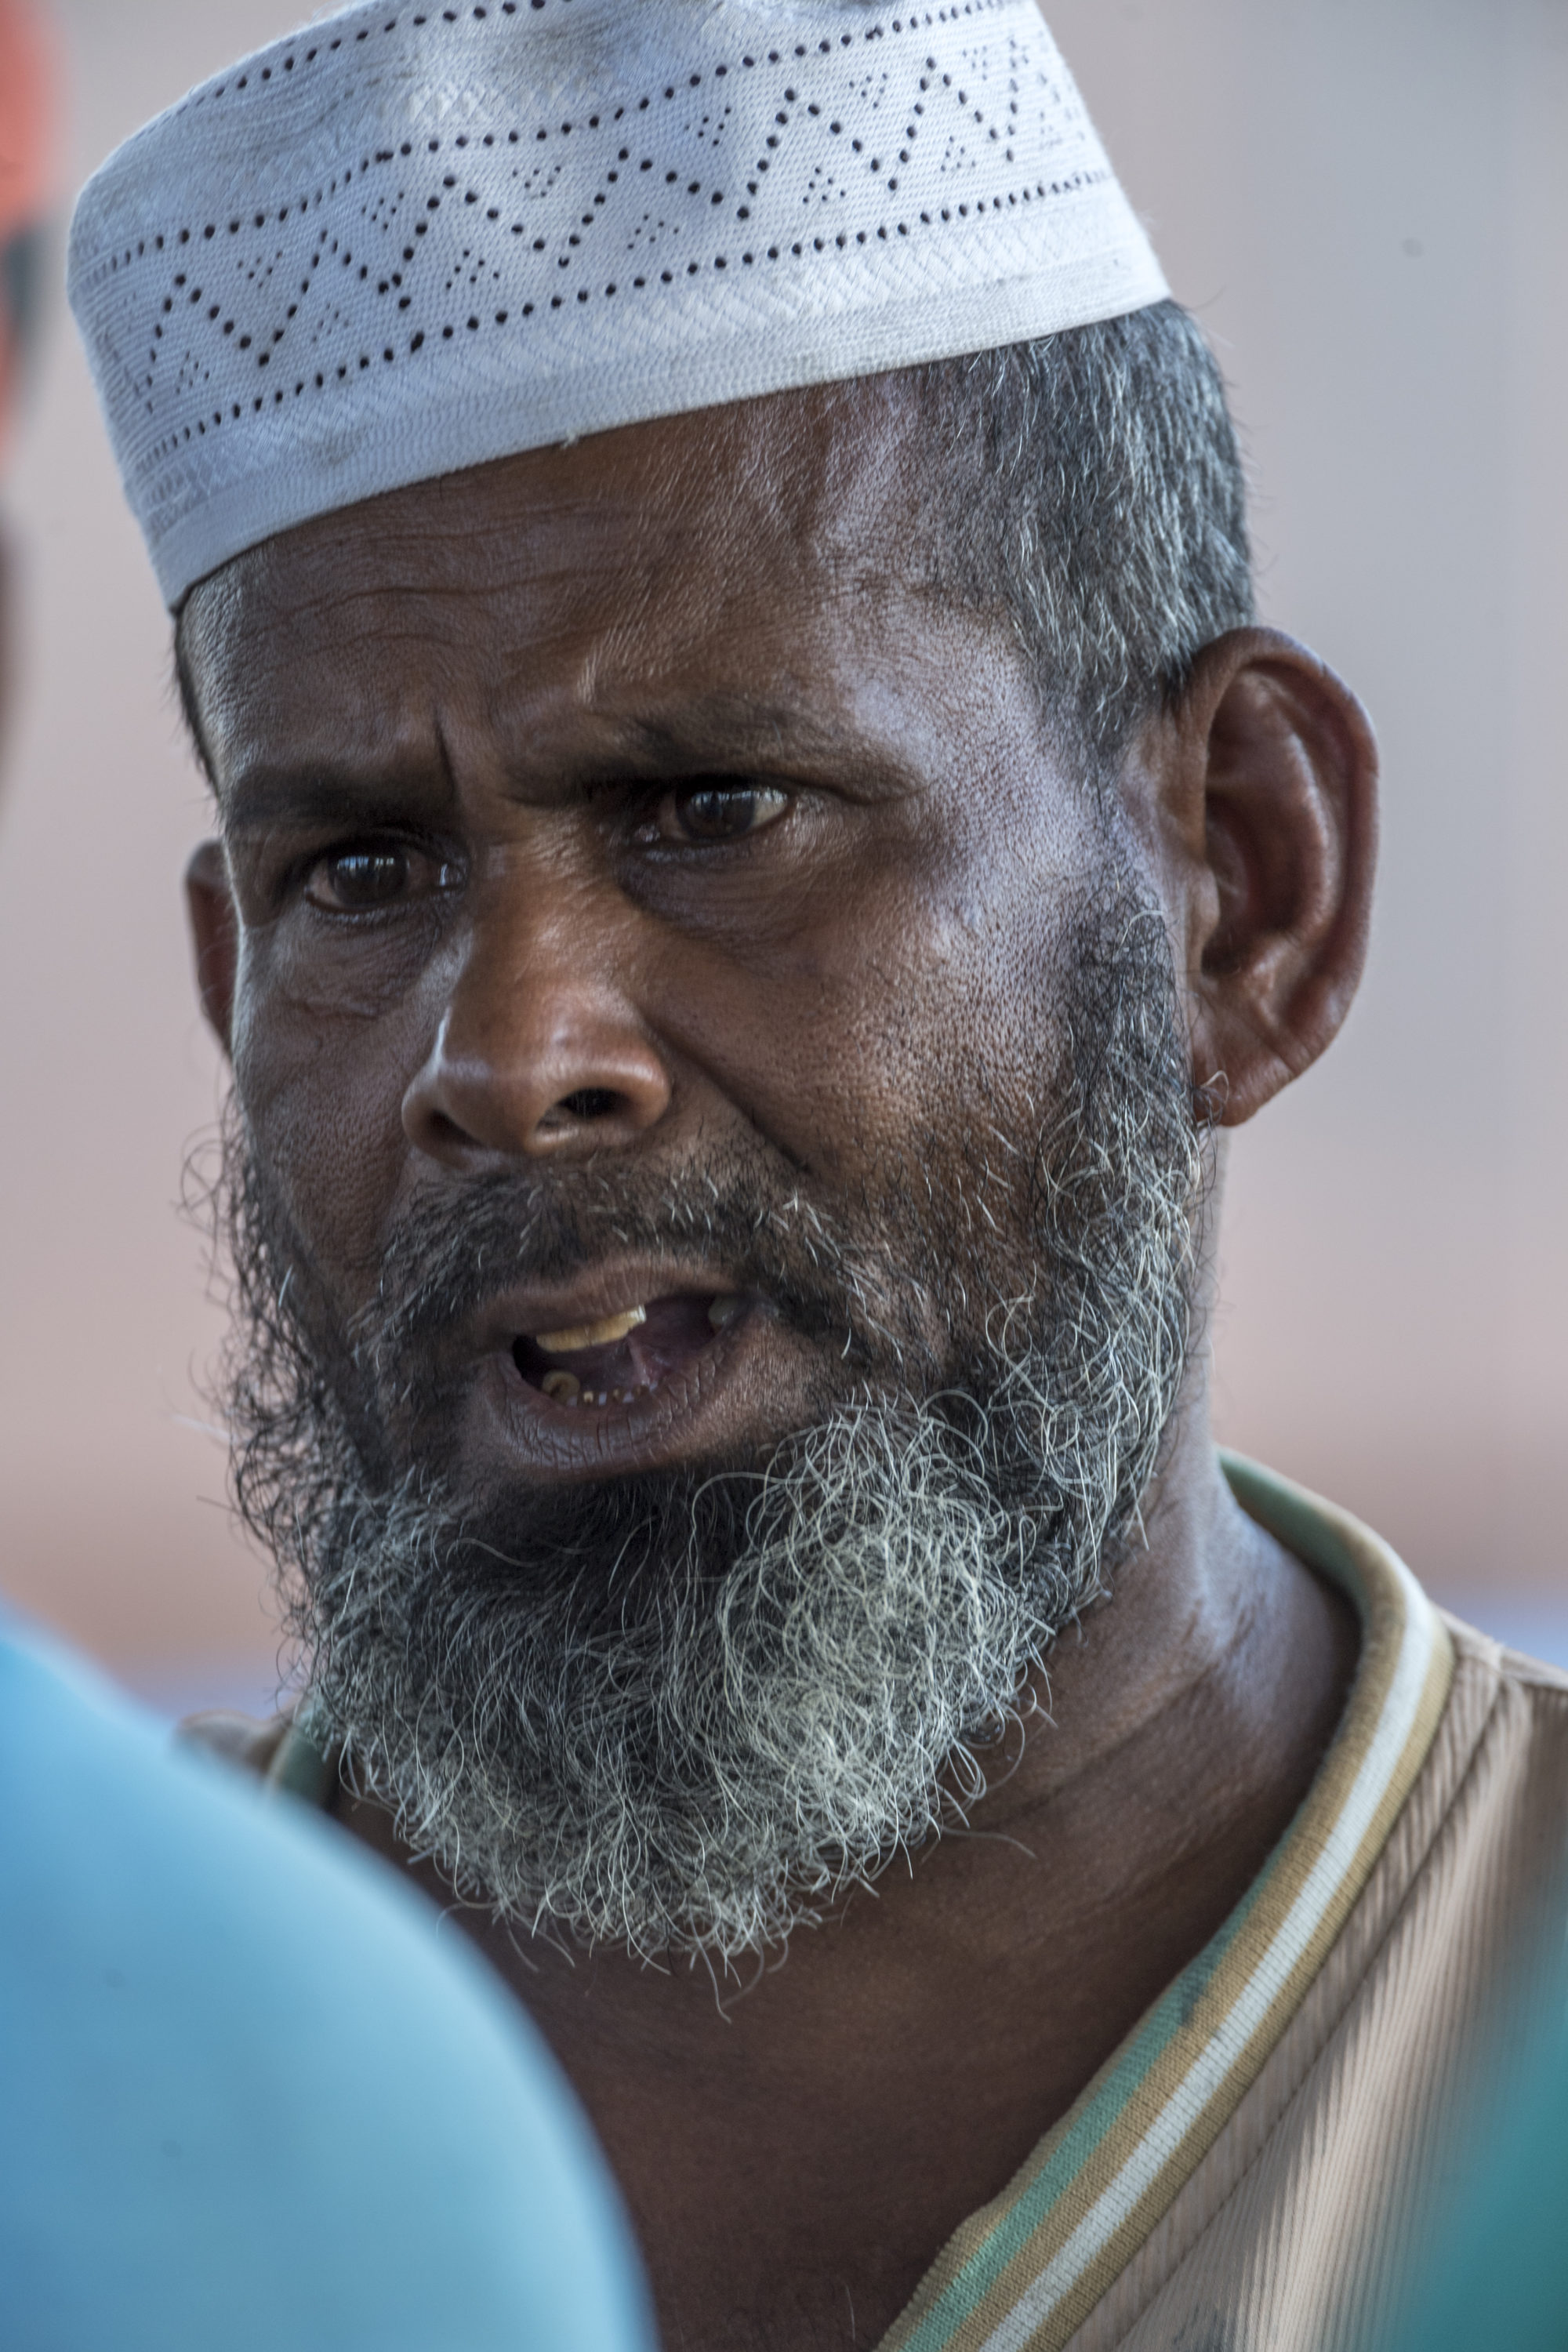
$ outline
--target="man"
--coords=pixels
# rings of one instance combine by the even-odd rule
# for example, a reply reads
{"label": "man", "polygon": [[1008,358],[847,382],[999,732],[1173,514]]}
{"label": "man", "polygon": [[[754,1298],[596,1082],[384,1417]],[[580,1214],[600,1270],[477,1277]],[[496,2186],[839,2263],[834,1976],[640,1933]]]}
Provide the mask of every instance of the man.
{"label": "man", "polygon": [[304,1656],[301,1713],[251,1752],[432,1886],[449,1887],[582,2091],[640,2223],[668,2342],[685,2347],[1314,2346],[1374,2334],[1419,2235],[1423,2155],[1509,1967],[1551,1914],[1568,1746],[1563,1685],[1443,1622],[1375,1535],[1209,1444],[1203,1344],[1224,1139],[1331,1042],[1362,970],[1374,856],[1374,748],[1354,698],[1300,646],[1253,623],[1237,456],[1214,363],[1163,280],[1027,0],[882,14],[867,0],[549,0],[409,10],[394,0],[325,18],[195,92],[108,163],[78,210],[71,285],[124,477],[176,622],[180,677],[222,829],[189,875],[202,996],[236,1072],[225,1216],[240,1305],[227,1382],[238,1504],[279,1559]]}
{"label": "man", "polygon": [[[194,2347],[504,2351],[532,2343],[629,2352],[647,2342],[637,2281],[602,2165],[553,2068],[490,1976],[386,1873],[204,1759],[173,1753],[165,1738],[80,1667],[0,1617],[0,2340],[18,2352],[195,2352]],[[0,0],[0,429],[33,313],[10,297],[29,282],[46,205],[43,43],[37,19]]]}

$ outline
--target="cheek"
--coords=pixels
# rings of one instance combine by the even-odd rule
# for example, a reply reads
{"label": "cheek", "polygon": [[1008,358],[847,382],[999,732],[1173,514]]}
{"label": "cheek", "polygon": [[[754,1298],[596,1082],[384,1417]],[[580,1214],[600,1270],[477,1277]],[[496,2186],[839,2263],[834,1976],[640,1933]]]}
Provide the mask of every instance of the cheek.
{"label": "cheek", "polygon": [[947,1163],[969,1147],[977,1120],[988,1117],[1011,1130],[1032,1123],[1059,1055],[1060,943],[1085,859],[1039,853],[1026,861],[976,842],[933,858],[930,843],[910,843],[871,860],[860,857],[843,879],[804,896],[788,924],[754,935],[710,1000],[723,1006],[723,1026],[691,1046],[722,1087],[808,1172],[872,1196],[900,1191],[925,1199],[933,1155]]}
{"label": "cheek", "polygon": [[241,946],[232,1048],[236,1087],[257,1152],[280,1204],[319,1269],[328,1271],[350,1308],[374,1290],[382,1246],[407,1157],[401,1107],[408,1084],[427,1053],[434,1028],[426,987],[412,986],[377,1003],[336,993],[315,979],[307,990],[291,968],[286,941],[249,933]]}

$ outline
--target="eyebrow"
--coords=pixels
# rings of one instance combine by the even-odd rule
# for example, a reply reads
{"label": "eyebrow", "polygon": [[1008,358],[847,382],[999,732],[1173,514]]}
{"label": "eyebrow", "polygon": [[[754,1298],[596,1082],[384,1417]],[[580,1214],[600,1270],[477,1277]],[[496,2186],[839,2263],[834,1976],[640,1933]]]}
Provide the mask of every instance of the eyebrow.
{"label": "eyebrow", "polygon": [[[798,708],[727,689],[684,701],[673,711],[602,714],[603,740],[556,761],[553,770],[567,789],[659,779],[762,764],[840,761],[852,745],[843,732]],[[216,791],[225,826],[229,833],[253,833],[289,821],[326,824],[363,823],[375,803],[418,802],[428,815],[433,783],[448,802],[455,788],[443,745],[435,742],[427,752],[402,751],[371,765],[339,760],[258,761]]]}
{"label": "eyebrow", "polygon": [[236,782],[216,786],[216,796],[225,831],[229,834],[263,833],[282,823],[307,820],[325,825],[363,823],[374,804],[395,798],[408,802],[428,799],[429,770],[400,774],[393,763],[363,772],[318,761],[302,761],[298,764],[258,763],[246,770]]}

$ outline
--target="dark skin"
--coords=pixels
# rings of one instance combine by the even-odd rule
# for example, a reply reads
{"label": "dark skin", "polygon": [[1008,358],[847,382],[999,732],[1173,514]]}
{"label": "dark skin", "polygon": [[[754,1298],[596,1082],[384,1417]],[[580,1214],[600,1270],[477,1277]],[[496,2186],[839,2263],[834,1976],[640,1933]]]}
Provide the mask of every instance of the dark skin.
{"label": "dark skin", "polygon": [[[1002,615],[943,605],[910,561],[921,451],[893,393],[855,404],[808,394],[637,427],[406,490],[273,541],[197,590],[184,649],[225,835],[195,856],[188,883],[202,991],[266,1157],[340,1318],[363,1301],[401,1209],[500,1162],[643,1155],[677,1172],[746,1126],[787,1155],[821,1199],[919,1155],[966,1113],[961,1074],[977,1060],[1037,1101],[1067,898],[1107,855],[1086,788],[1043,733],[1036,693]],[[1241,1896],[1307,1790],[1344,1704],[1357,1639],[1344,1605],[1237,1508],[1215,1467],[1200,1350],[1117,1596],[1058,1647],[1028,1736],[993,1768],[972,1835],[936,1842],[721,2002],[702,1966],[650,1967],[466,1922],[553,2044],[605,2143],[644,2244],[668,2345],[804,2352],[875,2343],[952,2230],[1006,2179]],[[1277,633],[1247,629],[1207,647],[1178,707],[1150,720],[1120,778],[1122,836],[1164,913],[1182,984],[1194,1086],[1222,1080],[1225,1125],[1247,1119],[1330,1043],[1352,999],[1364,952],[1373,852],[1375,753],[1360,706],[1318,661]],[[701,1395],[669,1412],[527,1420],[479,1330],[457,1461],[474,1488],[760,1447],[798,1422],[824,1370],[810,1342],[755,1314]],[[609,1265],[530,1312],[605,1314],[639,1272]],[[347,1805],[352,1831],[408,1867],[384,1811]]]}

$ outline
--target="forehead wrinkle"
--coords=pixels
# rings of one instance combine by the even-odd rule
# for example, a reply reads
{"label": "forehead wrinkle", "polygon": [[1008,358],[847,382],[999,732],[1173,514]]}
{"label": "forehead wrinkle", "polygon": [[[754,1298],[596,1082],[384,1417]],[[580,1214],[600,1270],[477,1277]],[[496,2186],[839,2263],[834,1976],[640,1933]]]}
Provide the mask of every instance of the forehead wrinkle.
{"label": "forehead wrinkle", "polygon": [[843,754],[850,740],[844,729],[823,718],[819,692],[815,710],[784,697],[684,682],[682,677],[651,675],[647,657],[630,665],[595,645],[566,677],[550,679],[512,674],[489,701],[488,722],[502,757],[528,769],[534,746],[552,762],[584,773],[628,772],[658,777],[695,766],[711,768],[754,760],[783,762]]}
{"label": "forehead wrinkle", "polygon": [[[471,605],[546,601],[577,608],[596,572],[623,583],[638,572],[653,574],[664,551],[645,551],[648,517],[618,499],[546,491],[520,508],[496,482],[483,499],[474,487],[489,469],[461,478],[465,496],[452,498],[456,484],[426,483],[289,531],[249,552],[192,593],[193,631],[214,644],[227,638],[298,640],[334,651],[371,635],[428,640],[467,632]],[[450,499],[458,513],[441,511]]]}

